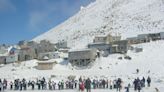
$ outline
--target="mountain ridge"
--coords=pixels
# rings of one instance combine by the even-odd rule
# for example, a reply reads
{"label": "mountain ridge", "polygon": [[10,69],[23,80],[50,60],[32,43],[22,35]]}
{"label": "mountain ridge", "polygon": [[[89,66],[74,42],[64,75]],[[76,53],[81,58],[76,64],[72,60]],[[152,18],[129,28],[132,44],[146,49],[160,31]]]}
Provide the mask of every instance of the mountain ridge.
{"label": "mountain ridge", "polygon": [[72,48],[84,48],[88,43],[92,42],[93,39],[95,35],[105,34],[110,33],[121,33],[122,37],[122,39],[124,39],[128,37],[136,36],[138,34],[154,32],[159,32],[164,31],[164,4],[164,0],[95,0],[97,1],[93,2],[86,7],[81,8],[81,10],[76,14],[64,22],[57,26],[53,28],[49,31],[33,39],[33,40],[38,42],[39,41],[44,39],[48,40],[53,43],[56,43],[61,40],[65,40],[68,41],[68,46]]}

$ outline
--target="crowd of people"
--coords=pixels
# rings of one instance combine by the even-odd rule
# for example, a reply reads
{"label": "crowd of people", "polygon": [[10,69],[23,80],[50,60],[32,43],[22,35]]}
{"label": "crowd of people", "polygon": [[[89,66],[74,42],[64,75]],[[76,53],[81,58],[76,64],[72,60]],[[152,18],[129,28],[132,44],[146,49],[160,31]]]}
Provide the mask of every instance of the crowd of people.
{"label": "crowd of people", "polygon": [[134,88],[135,92],[137,89],[138,91],[139,92],[143,89],[142,88],[146,87],[145,86],[147,80],[147,86],[150,87],[151,79],[148,75],[148,77],[146,81],[144,77],[142,79],[136,78],[133,83],[134,84]]}
{"label": "crowd of people", "polygon": [[[3,82],[0,78],[0,91],[6,90],[8,87],[11,90],[20,90],[20,91],[29,89],[34,90],[56,90],[73,89],[77,89],[81,92],[83,92],[86,88],[86,92],[91,92],[91,89],[108,89],[112,90],[116,89],[118,91],[116,92],[120,92],[123,88],[122,84],[123,82],[121,78],[116,79],[112,81],[113,80],[99,79],[101,80],[96,79],[92,79],[92,81],[90,78],[84,79],[83,80],[80,76],[79,80],[74,80],[74,79],[66,81],[62,80],[57,82],[49,80],[50,81],[45,81],[47,80],[43,77],[44,78],[34,80],[32,81],[28,81],[24,78],[20,80],[21,79],[15,79],[15,80],[10,82],[5,79],[3,79]],[[133,83],[134,89],[134,90],[140,92],[145,86],[147,80],[147,85],[149,88],[151,83],[151,79],[149,76],[146,81],[146,79],[143,77],[142,79],[136,78]],[[127,92],[129,92],[129,88],[133,86],[130,83],[125,87],[126,91]]]}

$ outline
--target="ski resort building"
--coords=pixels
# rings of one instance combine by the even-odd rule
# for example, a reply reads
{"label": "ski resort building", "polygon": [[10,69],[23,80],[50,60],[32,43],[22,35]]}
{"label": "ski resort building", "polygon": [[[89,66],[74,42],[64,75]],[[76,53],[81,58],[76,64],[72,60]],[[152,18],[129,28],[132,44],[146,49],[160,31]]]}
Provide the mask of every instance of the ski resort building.
{"label": "ski resort building", "polygon": [[40,42],[38,49],[38,53],[50,52],[54,52],[55,50],[55,45],[49,42],[50,41],[43,40],[41,41]]}
{"label": "ski resort building", "polygon": [[127,53],[129,45],[128,44],[128,40],[119,40],[121,41],[117,41],[113,42],[112,47],[111,51],[112,49],[112,53]]}
{"label": "ski resort building", "polygon": [[164,39],[164,32],[160,32],[160,36],[163,41]]}
{"label": "ski resort building", "polygon": [[149,39],[153,41],[160,40],[161,38],[160,33],[152,33],[150,34],[149,35]]}
{"label": "ski resort building", "polygon": [[18,42],[18,47],[19,45],[21,49],[22,48],[26,46],[27,46],[28,41],[24,40]]}
{"label": "ski resort building", "polygon": [[111,43],[116,41],[120,41],[121,40],[121,36],[119,35],[114,36],[108,35],[108,43]]}
{"label": "ski resort building", "polygon": [[109,51],[111,46],[110,44],[102,43],[90,43],[89,45],[88,43],[88,48],[100,50],[98,51]]}
{"label": "ski resort building", "polygon": [[68,53],[70,49],[71,48],[61,48],[59,49],[58,50],[58,51],[64,53]]}
{"label": "ski resort building", "polygon": [[18,55],[9,55],[7,56],[6,57],[6,64],[11,63],[13,63],[18,61]]}
{"label": "ski resort building", "polygon": [[151,33],[147,34],[142,34],[138,35],[139,42],[142,43],[153,41],[160,40],[161,38],[161,34],[159,33]]}
{"label": "ski resort building", "polygon": [[95,37],[93,42],[96,43],[108,43],[109,44],[115,41],[117,41],[121,40],[121,36],[113,36],[110,34],[106,35],[100,35]]}
{"label": "ski resort building", "polygon": [[92,44],[88,44],[88,48],[91,49],[95,49],[101,52],[103,52],[103,54],[101,54],[105,57],[109,55],[110,53],[111,47],[113,47],[109,44],[103,43],[90,43]]}
{"label": "ski resort building", "polygon": [[95,37],[93,42],[96,43],[107,43],[107,36],[105,35],[100,35]]}
{"label": "ski resort building", "polygon": [[37,48],[37,53],[41,53],[50,52],[54,52],[55,50],[55,45],[49,42],[50,41],[43,40],[41,41],[40,42]]}
{"label": "ski resort building", "polygon": [[68,55],[69,59],[69,62],[73,65],[81,67],[82,66],[86,66],[90,63],[95,61],[97,53],[95,49],[84,49],[80,50],[70,51]]}
{"label": "ski resort building", "polygon": [[21,48],[18,55],[18,60],[20,61],[24,61],[34,59],[38,58],[37,57],[35,50],[33,48],[25,47],[23,48]]}
{"label": "ski resort building", "polygon": [[55,44],[58,49],[63,48],[68,48],[67,43],[67,41],[66,41],[62,40],[64,41],[59,41],[59,42]]}
{"label": "ski resort building", "polygon": [[150,42],[149,34],[139,34],[137,38],[138,38],[139,42],[139,43],[143,43]]}
{"label": "ski resort building", "polygon": [[3,46],[0,46],[0,54],[4,54],[8,52],[8,51],[7,47]]}
{"label": "ski resort building", "polygon": [[128,40],[128,44],[132,45],[133,44],[138,44],[139,43],[139,39],[136,37],[130,37],[125,40]]}
{"label": "ski resort building", "polygon": [[0,64],[6,64],[6,56],[0,56]]}
{"label": "ski resort building", "polygon": [[39,53],[38,55],[38,59],[41,60],[46,59],[43,57],[47,57],[49,59],[53,59],[60,58],[60,53],[58,52],[46,52],[44,53]]}

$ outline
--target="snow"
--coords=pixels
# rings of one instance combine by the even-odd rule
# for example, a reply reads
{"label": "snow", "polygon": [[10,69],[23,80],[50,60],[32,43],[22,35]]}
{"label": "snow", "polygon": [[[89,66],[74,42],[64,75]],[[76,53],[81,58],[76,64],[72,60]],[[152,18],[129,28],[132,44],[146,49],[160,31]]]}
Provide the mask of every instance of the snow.
{"label": "snow", "polygon": [[[0,78],[7,78],[8,80],[12,80],[16,78],[26,78],[30,80],[35,80],[36,78],[40,78],[44,76],[44,77],[48,79],[53,75],[57,76],[53,79],[58,80],[67,80],[67,77],[71,75],[76,76],[77,79],[81,76],[86,77],[84,78],[90,77],[91,79],[96,78],[100,79],[103,78],[114,80],[114,79],[119,77],[123,79],[124,82],[123,87],[127,86],[128,83],[132,83],[133,79],[138,77],[141,78],[144,76],[146,77],[151,76],[152,80],[152,86],[151,88],[147,88],[143,89],[146,90],[143,92],[154,92],[154,88],[156,87],[162,90],[164,89],[163,84],[164,86],[164,72],[164,68],[163,55],[160,51],[164,51],[164,42],[163,40],[161,41],[157,41],[135,45],[133,46],[136,47],[141,47],[143,48],[143,52],[136,53],[132,51],[128,51],[127,55],[133,58],[131,59],[133,60],[127,60],[123,58],[122,60],[119,60],[118,57],[124,57],[124,55],[120,54],[114,54],[110,55],[107,57],[102,57],[96,60],[94,64],[90,64],[93,65],[85,69],[77,69],[73,67],[66,61],[62,59],[53,59],[48,61],[57,61],[57,65],[54,65],[53,70],[38,70],[34,68],[37,64],[38,60],[33,60],[27,61],[17,64],[11,64],[3,66],[0,69]],[[108,92],[106,91],[108,90],[96,90],[93,92]],[[136,69],[139,69],[139,74],[136,74]],[[114,91],[108,91],[109,92],[116,92]],[[69,92],[73,92],[72,90]],[[77,90],[73,91],[76,92]],[[150,71],[150,73],[147,72]],[[129,91],[132,92],[134,91]]]}
{"label": "snow", "polygon": [[53,28],[47,32],[33,39],[35,41],[39,41],[45,39],[49,40],[54,43],[56,43],[60,40],[64,39],[64,40],[68,41],[68,46],[72,48],[85,48],[85,46],[93,41],[94,36],[99,35],[103,35],[109,33],[114,33],[116,34],[121,33],[122,39],[126,39],[128,37],[134,37],[138,35],[139,34],[149,33],[162,32],[164,31],[164,8],[164,4],[163,0],[95,0],[97,1],[93,2],[63,23]]}

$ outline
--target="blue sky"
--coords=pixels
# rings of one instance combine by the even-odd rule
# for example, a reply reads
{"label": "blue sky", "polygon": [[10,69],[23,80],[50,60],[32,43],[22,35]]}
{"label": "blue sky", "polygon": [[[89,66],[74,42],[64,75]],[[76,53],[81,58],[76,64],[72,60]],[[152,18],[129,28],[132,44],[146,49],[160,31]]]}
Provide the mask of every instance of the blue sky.
{"label": "blue sky", "polygon": [[45,32],[61,23],[78,12],[81,6],[85,6],[94,1],[95,0],[0,0],[0,44],[4,44],[2,43],[9,44],[14,44],[21,40],[30,40],[35,37]]}

